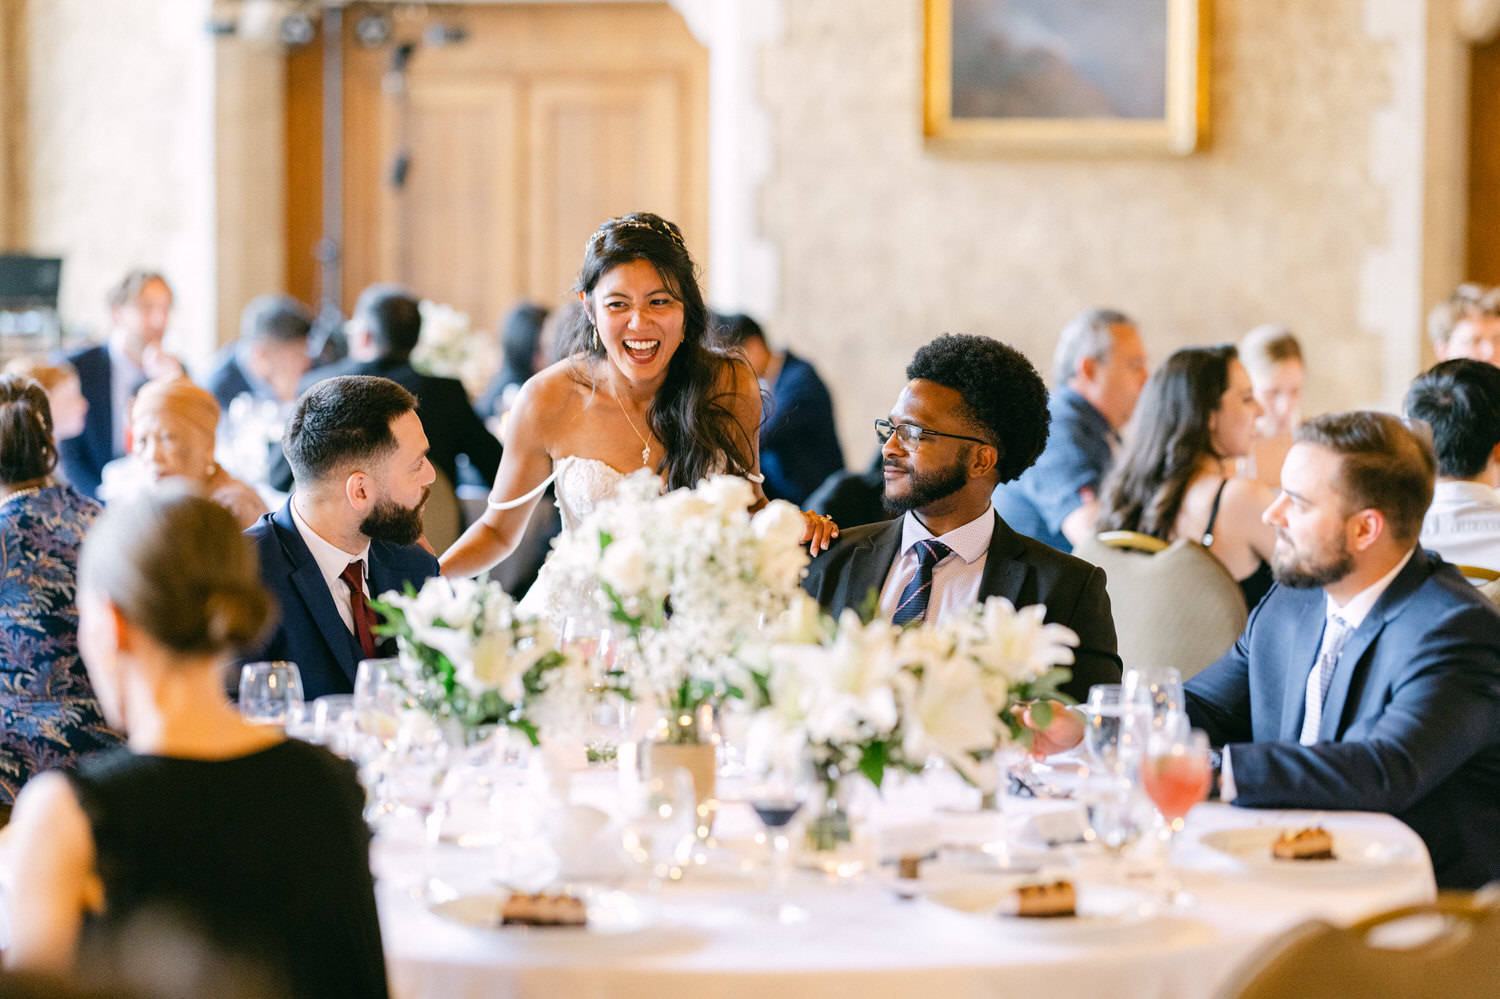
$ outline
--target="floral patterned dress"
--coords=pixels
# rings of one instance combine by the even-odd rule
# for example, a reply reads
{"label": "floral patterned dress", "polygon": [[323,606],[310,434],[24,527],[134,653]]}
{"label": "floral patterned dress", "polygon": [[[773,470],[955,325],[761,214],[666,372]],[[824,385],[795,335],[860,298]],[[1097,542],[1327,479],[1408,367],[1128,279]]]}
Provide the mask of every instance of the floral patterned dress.
{"label": "floral patterned dress", "polygon": [[77,650],[76,570],[84,534],[101,510],[100,505],[63,483],[0,499],[0,804],[11,804],[23,784],[36,773],[58,767],[69,768],[81,756],[120,745],[120,737],[106,726]]}

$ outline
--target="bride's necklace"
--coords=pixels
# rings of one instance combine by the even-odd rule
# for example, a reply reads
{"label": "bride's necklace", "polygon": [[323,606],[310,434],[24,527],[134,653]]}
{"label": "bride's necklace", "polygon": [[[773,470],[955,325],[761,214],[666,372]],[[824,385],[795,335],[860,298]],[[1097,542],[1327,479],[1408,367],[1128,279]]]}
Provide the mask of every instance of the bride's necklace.
{"label": "bride's necklace", "polygon": [[618,394],[615,394],[617,404],[630,427],[643,444],[643,449],[641,453],[642,467],[648,467],[651,450],[650,440],[638,430],[626,410]]}

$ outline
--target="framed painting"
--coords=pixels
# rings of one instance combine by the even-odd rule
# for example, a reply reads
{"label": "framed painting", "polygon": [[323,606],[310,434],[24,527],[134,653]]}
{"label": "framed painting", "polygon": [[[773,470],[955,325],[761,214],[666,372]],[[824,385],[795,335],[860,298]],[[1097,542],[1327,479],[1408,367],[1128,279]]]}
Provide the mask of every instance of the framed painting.
{"label": "framed painting", "polygon": [[928,145],[937,148],[1055,152],[1125,152],[1187,154],[1199,147],[1207,132],[1208,0],[925,0],[924,134]]}

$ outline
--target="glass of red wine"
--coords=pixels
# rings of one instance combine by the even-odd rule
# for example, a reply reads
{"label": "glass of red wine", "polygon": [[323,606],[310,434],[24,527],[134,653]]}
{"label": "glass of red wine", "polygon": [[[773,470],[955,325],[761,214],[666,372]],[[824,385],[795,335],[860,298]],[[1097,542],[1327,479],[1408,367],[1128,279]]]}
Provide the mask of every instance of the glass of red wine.
{"label": "glass of red wine", "polygon": [[806,912],[786,901],[790,867],[790,826],[809,796],[814,785],[812,769],[805,759],[772,756],[754,762],[747,776],[747,799],[764,827],[772,852],[769,883],[770,915],[779,923],[796,923],[807,919]]}

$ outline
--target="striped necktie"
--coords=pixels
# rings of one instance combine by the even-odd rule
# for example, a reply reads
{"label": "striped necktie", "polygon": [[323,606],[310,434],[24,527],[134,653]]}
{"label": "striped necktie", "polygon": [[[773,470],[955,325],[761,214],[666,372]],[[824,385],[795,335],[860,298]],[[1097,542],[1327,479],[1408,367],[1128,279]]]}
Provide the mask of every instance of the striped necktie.
{"label": "striped necktie", "polygon": [[1320,650],[1309,681],[1305,709],[1304,722],[1299,739],[1302,744],[1309,745],[1317,742],[1323,707],[1339,658],[1353,631],[1341,617],[1333,615],[1328,620]]}
{"label": "striped necktie", "polygon": [[925,618],[933,581],[933,568],[952,551],[948,546],[934,539],[923,539],[914,545],[918,552],[919,561],[916,573],[903,591],[892,619],[894,624],[902,626]]}

